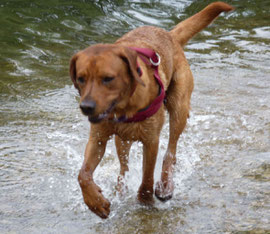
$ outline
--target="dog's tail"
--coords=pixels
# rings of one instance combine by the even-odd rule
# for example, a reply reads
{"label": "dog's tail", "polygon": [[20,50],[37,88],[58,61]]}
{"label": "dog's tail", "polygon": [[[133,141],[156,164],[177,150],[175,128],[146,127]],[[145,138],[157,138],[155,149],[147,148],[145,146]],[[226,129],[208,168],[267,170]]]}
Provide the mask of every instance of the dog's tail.
{"label": "dog's tail", "polygon": [[210,4],[202,10],[196,14],[185,20],[179,23],[174,29],[170,31],[171,36],[179,42],[182,47],[197,33],[207,26],[222,12],[228,12],[234,9],[233,7],[223,2],[215,2]]}

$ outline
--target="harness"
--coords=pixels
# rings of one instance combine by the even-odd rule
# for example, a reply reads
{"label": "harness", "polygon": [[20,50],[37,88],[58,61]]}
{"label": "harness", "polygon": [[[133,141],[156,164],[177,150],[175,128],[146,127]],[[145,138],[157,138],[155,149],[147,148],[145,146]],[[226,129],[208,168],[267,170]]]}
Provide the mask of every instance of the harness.
{"label": "harness", "polygon": [[[125,117],[127,116],[122,116],[118,118],[113,119],[113,121],[118,122],[126,122],[124,123],[138,122],[142,121],[150,117],[156,113],[158,111],[165,99],[165,92],[164,87],[158,72],[158,68],[160,64],[161,60],[159,54],[152,50],[147,48],[142,48],[130,47],[130,49],[135,50],[139,55],[139,56],[145,64],[150,65],[154,71],[154,76],[159,86],[159,93],[157,97],[155,99],[150,105],[143,109],[138,111],[133,117],[129,118]],[[139,66],[140,65],[137,65],[137,69],[139,76],[142,76],[142,71]]]}

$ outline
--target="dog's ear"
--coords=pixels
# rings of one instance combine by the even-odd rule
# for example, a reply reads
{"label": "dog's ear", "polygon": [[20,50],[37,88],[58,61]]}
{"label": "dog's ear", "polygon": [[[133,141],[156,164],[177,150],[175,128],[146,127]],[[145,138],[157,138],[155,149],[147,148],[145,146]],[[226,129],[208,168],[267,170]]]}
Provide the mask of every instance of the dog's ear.
{"label": "dog's ear", "polygon": [[69,69],[71,79],[75,87],[75,88],[79,90],[79,88],[76,81],[76,62],[78,57],[76,53],[71,59],[70,64],[70,71]]}
{"label": "dog's ear", "polygon": [[122,48],[120,52],[120,56],[124,61],[127,64],[130,74],[134,79],[136,81],[142,85],[145,86],[145,84],[139,75],[138,71],[137,70],[137,52],[131,49],[127,48]]}

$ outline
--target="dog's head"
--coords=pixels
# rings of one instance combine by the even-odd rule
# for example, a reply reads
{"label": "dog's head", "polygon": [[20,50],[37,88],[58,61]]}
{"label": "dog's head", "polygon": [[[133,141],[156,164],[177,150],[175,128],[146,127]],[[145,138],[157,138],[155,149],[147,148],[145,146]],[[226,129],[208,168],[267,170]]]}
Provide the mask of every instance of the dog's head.
{"label": "dog's head", "polygon": [[96,45],[79,52],[72,57],[70,64],[70,75],[75,87],[78,89],[80,96],[80,106],[82,113],[86,115],[92,123],[96,123],[105,119],[117,108],[124,108],[136,87],[137,83],[144,84],[139,75],[137,69],[137,54],[134,50],[124,47],[109,45],[104,45]]}

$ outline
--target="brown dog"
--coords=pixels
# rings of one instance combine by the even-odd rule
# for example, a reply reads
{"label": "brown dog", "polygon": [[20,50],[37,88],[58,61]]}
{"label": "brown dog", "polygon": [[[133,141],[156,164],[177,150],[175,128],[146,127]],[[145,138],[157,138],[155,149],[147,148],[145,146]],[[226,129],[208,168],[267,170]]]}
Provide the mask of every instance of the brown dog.
{"label": "brown dog", "polygon": [[[113,44],[100,44],[89,47],[73,56],[70,65],[70,74],[73,82],[80,94],[80,107],[83,113],[88,117],[91,124],[90,138],[86,147],[84,161],[78,177],[85,203],[93,212],[102,218],[107,218],[110,212],[110,203],[102,194],[101,189],[93,182],[93,173],[104,155],[106,144],[111,135],[115,135],[115,142],[120,163],[120,174],[118,178],[118,190],[121,191],[122,185],[122,179],[128,170],[128,156],[131,145],[135,141],[141,141],[143,145],[143,173],[142,182],[138,191],[138,200],[145,204],[153,204],[153,197],[154,171],[159,143],[159,137],[164,121],[164,110],[168,111],[170,118],[170,134],[168,146],[163,163],[161,179],[156,185],[155,193],[156,197],[163,201],[170,199],[174,191],[173,176],[173,168],[176,162],[176,148],[178,139],[184,128],[189,115],[190,99],[193,88],[193,77],[183,51],[183,47],[189,39],[209,24],[222,12],[233,10],[231,6],[222,2],[214,2],[195,15],[178,24],[172,31],[168,32],[160,28],[147,26],[138,28],[126,34]],[[163,98],[166,90],[166,99]]]}

